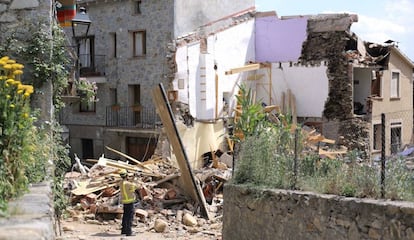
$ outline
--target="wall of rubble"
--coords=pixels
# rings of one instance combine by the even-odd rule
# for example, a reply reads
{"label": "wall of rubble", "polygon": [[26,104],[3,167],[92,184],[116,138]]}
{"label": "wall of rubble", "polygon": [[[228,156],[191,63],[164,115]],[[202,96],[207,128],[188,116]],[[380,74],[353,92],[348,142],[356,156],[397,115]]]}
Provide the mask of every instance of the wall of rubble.
{"label": "wall of rubble", "polygon": [[302,54],[299,60],[304,64],[318,64],[321,62],[327,63],[327,74],[329,81],[329,92],[327,101],[325,103],[323,114],[325,129],[337,129],[337,132],[324,131],[324,135],[333,139],[340,140],[341,138],[345,139],[351,137],[350,141],[347,141],[341,143],[350,149],[358,149],[369,154],[369,128],[365,122],[357,119],[353,121],[353,103],[352,66],[348,61],[345,54],[347,43],[351,36],[349,30],[352,22],[357,21],[356,16],[344,14],[345,15],[338,15],[336,19],[332,19],[326,20],[323,15],[309,19],[307,29],[308,35],[306,40],[303,45]]}
{"label": "wall of rubble", "polygon": [[223,240],[236,239],[333,239],[339,240],[346,239],[414,239],[414,203],[367,199],[350,198],[306,192],[282,190],[258,190],[230,184],[224,186]]}

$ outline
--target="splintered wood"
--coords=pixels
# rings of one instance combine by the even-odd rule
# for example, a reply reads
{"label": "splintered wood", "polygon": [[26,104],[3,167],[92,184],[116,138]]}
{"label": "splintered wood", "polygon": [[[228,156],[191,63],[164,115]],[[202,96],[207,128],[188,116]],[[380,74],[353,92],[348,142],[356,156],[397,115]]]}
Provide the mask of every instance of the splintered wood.
{"label": "splintered wood", "polygon": [[[314,151],[317,151],[320,156],[329,158],[330,159],[334,159],[338,157],[340,155],[346,154],[348,150],[344,149],[336,150],[329,146],[335,145],[336,141],[331,139],[326,138],[322,135],[315,130],[317,129],[312,129],[306,126],[305,125],[302,129],[302,133],[304,136],[305,141],[304,142],[306,147]],[[324,148],[323,149],[320,145],[321,143],[325,144]]]}

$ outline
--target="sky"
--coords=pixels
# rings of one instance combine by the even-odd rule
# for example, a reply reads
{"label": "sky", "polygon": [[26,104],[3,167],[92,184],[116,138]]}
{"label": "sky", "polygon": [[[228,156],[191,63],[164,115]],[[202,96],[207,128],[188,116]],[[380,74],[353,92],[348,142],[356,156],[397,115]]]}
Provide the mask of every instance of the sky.
{"label": "sky", "polygon": [[332,0],[256,0],[256,9],[259,11],[276,11],[278,16],[319,14],[322,13],[350,13],[358,15],[358,22],[352,23],[351,31],[355,33],[363,40],[378,43],[383,43],[389,39],[398,42],[398,48],[414,62],[414,0]]}

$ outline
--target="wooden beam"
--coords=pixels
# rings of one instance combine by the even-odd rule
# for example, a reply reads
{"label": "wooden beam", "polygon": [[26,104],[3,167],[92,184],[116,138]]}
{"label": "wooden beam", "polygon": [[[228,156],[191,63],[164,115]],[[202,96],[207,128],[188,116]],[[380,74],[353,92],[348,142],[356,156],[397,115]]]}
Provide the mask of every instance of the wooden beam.
{"label": "wooden beam", "polygon": [[249,64],[242,67],[235,68],[228,70],[230,71],[225,71],[225,75],[229,75],[243,72],[255,70],[262,68],[260,67],[262,66],[258,63],[254,64]]}
{"label": "wooden beam", "polygon": [[201,210],[201,214],[210,219],[209,213],[206,206],[206,203],[201,187],[194,177],[184,146],[182,142],[176,125],[174,116],[167,98],[163,86],[161,82],[158,86],[153,89],[152,93],[154,105],[156,106],[158,114],[160,117],[164,128],[177,160],[181,173],[181,178],[184,184],[183,189],[186,193],[192,197],[199,205]]}
{"label": "wooden beam", "polygon": [[145,166],[140,162],[134,158],[126,154],[111,148],[107,146],[106,147],[107,149],[120,155],[121,156],[122,156],[132,161],[138,165],[139,167],[152,171],[152,169],[146,166]]}

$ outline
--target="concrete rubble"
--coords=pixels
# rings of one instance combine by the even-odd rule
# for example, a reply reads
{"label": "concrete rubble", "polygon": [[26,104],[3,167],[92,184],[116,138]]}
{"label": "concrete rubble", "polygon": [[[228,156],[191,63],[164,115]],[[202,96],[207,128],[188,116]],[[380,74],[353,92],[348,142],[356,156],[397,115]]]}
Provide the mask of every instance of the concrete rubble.
{"label": "concrete rubble", "polygon": [[[217,155],[224,156],[221,158],[216,156],[216,151],[212,154],[215,160],[206,158],[204,168],[193,172],[199,182],[206,200],[210,218],[206,218],[200,215],[199,205],[184,192],[179,183],[180,171],[169,158],[153,155],[151,159],[138,164],[132,161],[125,161],[109,159],[102,156],[98,159],[89,159],[85,162],[75,163],[73,170],[65,175],[65,189],[71,205],[68,210],[69,221],[76,221],[90,224],[113,225],[115,229],[120,229],[123,210],[120,200],[118,183],[121,179],[118,173],[120,169],[126,169],[130,179],[141,184],[142,188],[136,191],[137,199],[134,231],[139,232],[149,231],[166,234],[173,232],[180,232],[180,234],[205,234],[216,237],[220,237],[221,233],[223,201],[222,193],[223,185],[231,176],[231,169],[219,159],[226,159],[227,163],[232,163],[229,160],[230,154],[217,151]],[[83,175],[80,169],[87,169]],[[70,229],[63,229],[63,231],[70,231]],[[93,165],[88,164],[93,161]]]}

